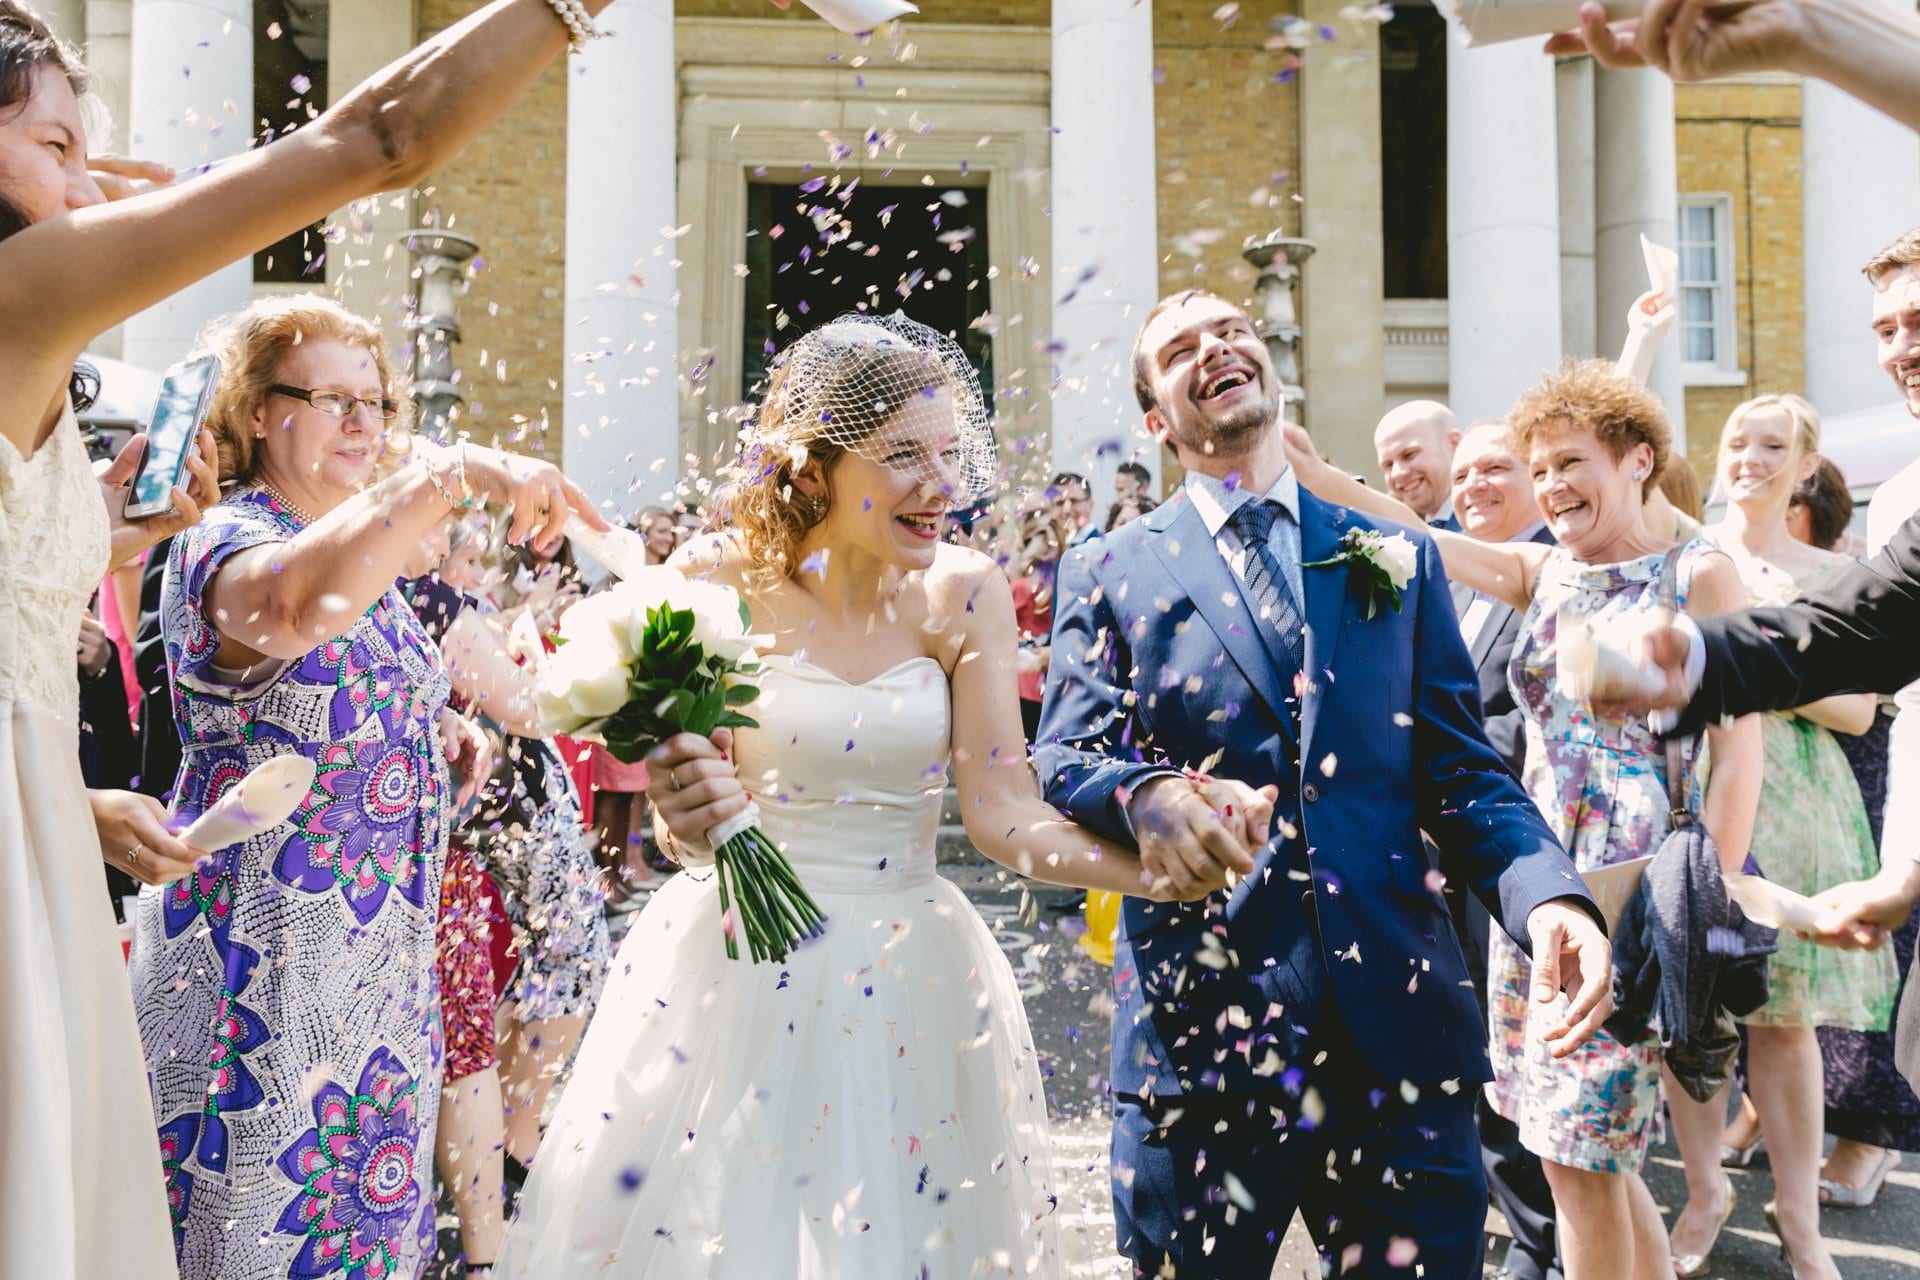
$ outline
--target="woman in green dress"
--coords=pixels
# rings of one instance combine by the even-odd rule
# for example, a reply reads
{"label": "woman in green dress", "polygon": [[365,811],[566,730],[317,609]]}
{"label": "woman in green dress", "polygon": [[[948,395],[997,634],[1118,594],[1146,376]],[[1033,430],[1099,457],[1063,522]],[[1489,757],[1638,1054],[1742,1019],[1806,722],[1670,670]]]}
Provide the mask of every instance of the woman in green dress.
{"label": "woman in green dress", "polygon": [[[1818,1181],[1824,1135],[1822,1063],[1815,1027],[1832,1026],[1864,1031],[1885,1030],[1892,1012],[1898,979],[1891,951],[1846,952],[1818,947],[1783,931],[1771,967],[1772,997],[1746,1021],[1749,1046],[1749,1089],[1771,1159],[1777,1199],[1768,1212],[1800,1278],[1839,1276],[1819,1231]],[[1809,896],[1831,885],[1872,875],[1877,868],[1875,847],[1861,795],[1835,734],[1858,735],[1872,727],[1876,700],[1865,694],[1833,697],[1789,713],[1762,716],[1765,765],[1751,853],[1769,880]],[[1786,517],[1793,495],[1819,464],[1819,418],[1811,405],[1796,395],[1763,396],[1735,408],[1722,431],[1716,477],[1729,505],[1708,536],[1732,559],[1754,604],[1779,604],[1797,597],[1808,584],[1847,561],[1845,557],[1806,545],[1792,536]],[[1681,1275],[1705,1273],[1714,1235],[1732,1206],[1732,1183],[1719,1167],[1726,1094],[1701,1105],[1670,1088],[1669,1102],[1687,1173],[1690,1200],[1671,1231],[1673,1250]]]}

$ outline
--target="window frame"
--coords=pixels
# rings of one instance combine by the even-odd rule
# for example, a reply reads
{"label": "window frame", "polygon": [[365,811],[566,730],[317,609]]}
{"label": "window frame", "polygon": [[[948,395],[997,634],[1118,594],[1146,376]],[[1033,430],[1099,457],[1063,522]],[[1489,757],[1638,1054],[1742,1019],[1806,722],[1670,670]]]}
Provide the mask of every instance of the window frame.
{"label": "window frame", "polygon": [[[1674,337],[1684,386],[1744,386],[1749,378],[1740,366],[1734,264],[1732,194],[1721,192],[1689,192],[1679,194],[1676,207],[1676,247],[1684,264],[1686,244],[1683,234],[1688,208],[1705,208],[1712,218],[1715,278],[1710,287],[1715,304],[1715,316],[1712,326],[1716,356],[1713,361],[1690,361],[1685,358],[1684,322],[1677,323]],[[1709,287],[1688,284],[1682,278],[1676,287]],[[1682,298],[1674,298],[1675,307],[1682,307]]]}

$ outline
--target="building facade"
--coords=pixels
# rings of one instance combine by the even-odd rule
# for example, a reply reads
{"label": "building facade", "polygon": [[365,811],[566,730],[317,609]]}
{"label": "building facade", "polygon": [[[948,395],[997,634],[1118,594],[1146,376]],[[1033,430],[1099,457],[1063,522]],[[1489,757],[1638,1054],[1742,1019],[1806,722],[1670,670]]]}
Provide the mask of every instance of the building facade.
{"label": "building facade", "polygon": [[[1416,396],[1447,400],[1464,419],[1497,416],[1527,382],[1565,355],[1613,354],[1624,337],[1627,306],[1647,285],[1640,235],[1681,250],[1683,319],[1653,375],[1700,465],[1730,407],[1762,391],[1803,391],[1835,419],[1894,399],[1870,360],[1860,260],[1920,218],[1920,147],[1911,134],[1819,85],[1771,75],[1695,87],[1543,56],[1531,42],[1466,51],[1428,4],[1366,10],[1334,0],[1235,4],[1196,0],[928,0],[919,19],[860,40],[760,0],[620,0],[601,20],[614,36],[550,71],[507,117],[416,192],[371,200],[127,324],[102,350],[156,368],[178,359],[203,321],[262,292],[323,286],[404,336],[415,269],[402,237],[424,223],[478,242],[459,324],[460,426],[477,437],[556,456],[601,498],[627,508],[659,499],[678,477],[712,473],[772,352],[809,326],[856,305],[908,311],[958,335],[989,384],[1001,436],[1030,475],[1057,467],[1105,474],[1126,455],[1158,455],[1139,430],[1126,353],[1144,310],[1161,293],[1194,286],[1250,300],[1260,269],[1242,253],[1249,241],[1276,235],[1312,241],[1298,284],[1300,416],[1330,455],[1371,471],[1371,429],[1383,410]],[[46,6],[55,25],[84,41],[115,119],[113,147],[179,164],[201,163],[300,124],[364,75],[479,6],[467,0],[65,0]]]}

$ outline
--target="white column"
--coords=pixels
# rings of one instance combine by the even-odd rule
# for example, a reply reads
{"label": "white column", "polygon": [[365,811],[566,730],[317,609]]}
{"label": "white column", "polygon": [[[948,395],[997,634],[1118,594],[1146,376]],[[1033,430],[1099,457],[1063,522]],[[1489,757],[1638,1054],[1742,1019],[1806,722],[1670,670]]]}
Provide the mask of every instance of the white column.
{"label": "white column", "polygon": [[[1595,69],[1595,289],[1598,356],[1617,357],[1626,337],[1628,313],[1634,301],[1650,287],[1640,235],[1671,248],[1677,244],[1677,166],[1672,82],[1664,75]],[[1685,452],[1685,401],[1676,336],[1668,338],[1654,365],[1647,384],[1662,399],[1674,431],[1676,452]]]}
{"label": "white column", "polygon": [[1806,394],[1826,418],[1890,402],[1897,393],[1875,362],[1868,330],[1872,293],[1859,269],[1874,253],[1920,223],[1920,144],[1911,131],[1838,90],[1811,78],[1802,81],[1804,322]]}
{"label": "white column", "polygon": [[1474,49],[1448,49],[1449,402],[1461,423],[1503,416],[1522,390],[1561,360],[1560,246],[1554,63],[1528,42],[1517,42]]}
{"label": "white column", "polygon": [[640,506],[660,503],[679,477],[676,292],[673,233],[676,226],[677,98],[672,0],[625,0],[605,13],[601,25],[615,37],[597,41],[568,63],[564,348],[564,469],[613,515],[630,514]]}
{"label": "white column", "polygon": [[[248,147],[252,128],[253,68],[252,0],[134,0],[129,131],[132,154],[184,168],[241,152]],[[214,317],[246,307],[252,296],[252,262],[250,254],[125,322],[124,359],[138,365],[160,370],[185,357],[196,334]]]}
{"label": "white column", "polygon": [[1562,341],[1566,353],[1582,357],[1596,354],[1594,157],[1595,139],[1593,60],[1584,57],[1567,60],[1556,65],[1559,210],[1560,224]]}
{"label": "white column", "polygon": [[1158,295],[1151,0],[1052,0],[1052,36],[1051,245],[1055,272],[1053,454],[1055,468],[1087,474],[1097,499],[1111,493],[1111,476],[1121,458],[1146,442],[1132,389],[1130,359],[1133,338]]}

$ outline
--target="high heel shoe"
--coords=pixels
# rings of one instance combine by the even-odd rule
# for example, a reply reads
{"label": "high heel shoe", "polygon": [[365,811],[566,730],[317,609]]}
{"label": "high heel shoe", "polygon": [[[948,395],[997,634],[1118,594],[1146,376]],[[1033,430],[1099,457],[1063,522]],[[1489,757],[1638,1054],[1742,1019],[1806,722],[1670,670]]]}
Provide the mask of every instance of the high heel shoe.
{"label": "high heel shoe", "polygon": [[1730,1219],[1735,1206],[1737,1195],[1730,1179],[1727,1179],[1727,1202],[1705,1250],[1697,1254],[1672,1253],[1672,1260],[1676,1276],[1681,1280],[1695,1280],[1708,1274],[1711,1268],[1710,1259],[1720,1234]]}
{"label": "high heel shoe", "polygon": [[1889,1172],[1895,1167],[1898,1157],[1892,1150],[1883,1150],[1874,1170],[1864,1184],[1856,1186],[1835,1182],[1824,1177],[1820,1179],[1819,1186],[1822,1193],[1822,1205],[1863,1209],[1872,1206]]}
{"label": "high heel shoe", "polygon": [[1751,1142],[1743,1146],[1737,1147],[1723,1143],[1721,1147],[1720,1162],[1722,1167],[1732,1169],[1744,1169],[1750,1167],[1757,1155],[1764,1151],[1764,1138],[1757,1133]]}
{"label": "high heel shoe", "polygon": [[1781,1258],[1787,1262],[1791,1274],[1798,1280],[1798,1270],[1789,1246],[1781,1232],[1775,1203],[1770,1201],[1763,1208],[1763,1214],[1768,1225],[1778,1239]]}

